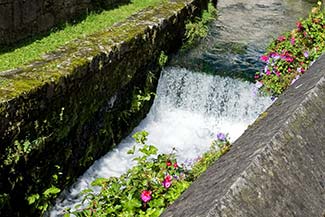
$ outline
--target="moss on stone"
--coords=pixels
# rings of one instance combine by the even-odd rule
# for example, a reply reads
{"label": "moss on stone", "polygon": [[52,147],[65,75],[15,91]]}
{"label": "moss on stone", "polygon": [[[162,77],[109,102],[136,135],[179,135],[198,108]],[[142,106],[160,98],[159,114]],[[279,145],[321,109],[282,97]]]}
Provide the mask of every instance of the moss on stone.
{"label": "moss on stone", "polygon": [[[19,155],[20,159],[2,166],[0,173],[0,182],[4,183],[2,190],[15,196],[10,200],[17,200],[23,204],[21,209],[27,213],[31,211],[24,198],[30,195],[42,192],[52,184],[51,178],[53,174],[53,165],[60,165],[63,173],[62,178],[59,182],[60,188],[68,185],[90,165],[92,161],[105,153],[131,131],[145,115],[153,100],[152,94],[155,90],[160,71],[159,58],[162,51],[167,53],[178,46],[183,36],[181,29],[185,28],[185,23],[198,8],[184,4],[184,0],[178,0],[174,3],[165,3],[157,8],[147,9],[138,14],[131,17],[125,22],[117,24],[112,28],[92,35],[83,40],[76,40],[54,52],[46,55],[41,60],[22,67],[18,70],[0,73],[0,132],[0,152],[9,154],[0,156],[0,163],[10,155],[14,156]],[[28,141],[32,144],[31,151],[26,155],[21,153],[14,145],[14,141]],[[140,100],[141,106],[134,109],[135,100]],[[187,0],[194,5],[204,0]],[[147,101],[148,93],[151,97]]]}

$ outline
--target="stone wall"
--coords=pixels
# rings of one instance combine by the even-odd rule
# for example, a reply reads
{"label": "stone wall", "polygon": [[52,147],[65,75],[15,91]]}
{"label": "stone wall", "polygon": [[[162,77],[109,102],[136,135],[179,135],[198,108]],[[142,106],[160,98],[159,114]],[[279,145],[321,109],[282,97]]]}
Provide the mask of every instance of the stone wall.
{"label": "stone wall", "polygon": [[48,31],[52,27],[67,21],[71,21],[94,10],[107,9],[113,8],[120,4],[124,4],[129,2],[129,0],[0,0],[0,46],[8,44],[11,44],[30,36]]}
{"label": "stone wall", "polygon": [[62,188],[72,183],[76,177],[80,175],[98,158],[104,154],[132,130],[146,114],[152,101],[140,101],[138,95],[146,96],[155,91],[160,71],[159,58],[163,51],[169,53],[180,47],[185,31],[185,22],[201,13],[201,9],[207,7],[207,0],[176,0],[170,3],[165,3],[156,8],[150,8],[142,11],[125,21],[114,26],[109,30],[92,35],[83,40],[75,40],[54,52],[46,55],[40,60],[20,68],[0,73],[0,209],[0,216],[38,216],[39,214],[34,207],[28,205],[26,199],[33,194],[39,194],[52,185]]}
{"label": "stone wall", "polygon": [[257,119],[233,145],[233,148],[210,167],[162,216],[167,217],[171,216],[176,217],[190,216],[195,217],[276,217],[325,217],[325,56],[322,56],[302,77],[274,102],[272,106]]}

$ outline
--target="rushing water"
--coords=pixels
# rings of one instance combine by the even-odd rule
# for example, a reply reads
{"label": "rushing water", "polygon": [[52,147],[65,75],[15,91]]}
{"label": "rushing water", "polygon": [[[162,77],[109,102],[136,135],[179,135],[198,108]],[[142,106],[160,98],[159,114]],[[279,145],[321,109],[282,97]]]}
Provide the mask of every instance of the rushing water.
{"label": "rushing water", "polygon": [[[228,133],[232,141],[239,137],[247,127],[265,108],[271,104],[271,100],[253,95],[254,85],[250,83],[238,80],[194,72],[181,68],[170,67],[163,70],[158,86],[157,92],[157,96],[151,109],[147,116],[132,133],[143,130],[149,131],[148,144],[153,144],[157,146],[160,152],[167,153],[171,152],[176,147],[178,160],[182,162],[188,159],[194,159],[208,149],[217,132],[223,132]],[[131,135],[125,139],[113,150],[96,162],[87,171],[70,190],[66,196],[64,201],[57,203],[56,210],[52,210],[52,216],[56,216],[59,209],[66,207],[72,207],[82,199],[78,196],[79,192],[88,187],[90,182],[99,177],[119,176],[133,165],[132,157],[125,152],[135,144]]]}
{"label": "rushing water", "polygon": [[219,0],[219,18],[210,27],[208,38],[196,48],[172,59],[171,66],[164,69],[159,81],[156,98],[152,107],[146,118],[138,126],[131,135],[124,139],[116,148],[94,163],[77,182],[58,199],[56,205],[50,212],[50,216],[59,216],[63,209],[73,206],[81,201],[79,194],[83,189],[88,188],[91,181],[99,177],[119,176],[134,164],[131,160],[132,156],[126,154],[127,150],[135,144],[131,136],[134,132],[145,130],[149,132],[148,143],[156,145],[161,152],[167,153],[171,152],[172,148],[176,148],[179,161],[195,158],[207,150],[211,142],[215,137],[217,132],[228,133],[232,141],[239,137],[251,122],[255,120],[257,116],[271,104],[271,99],[254,96],[254,85],[248,82],[218,75],[250,78],[260,66],[258,62],[258,56],[263,53],[268,42],[282,32],[291,29],[298,17],[305,16],[311,5],[301,0],[248,0],[244,2],[237,0]]}

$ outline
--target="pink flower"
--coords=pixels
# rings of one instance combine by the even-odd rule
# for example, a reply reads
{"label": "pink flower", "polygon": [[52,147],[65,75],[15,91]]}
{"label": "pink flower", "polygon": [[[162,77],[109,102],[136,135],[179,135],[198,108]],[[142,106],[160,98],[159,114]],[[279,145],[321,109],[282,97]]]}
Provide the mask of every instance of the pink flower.
{"label": "pink flower", "polygon": [[255,74],[254,79],[258,79],[259,77],[259,75],[257,74]]}
{"label": "pink flower", "polygon": [[259,58],[264,62],[267,62],[269,58],[268,56],[264,55]]}
{"label": "pink flower", "polygon": [[296,25],[299,31],[301,31],[303,28],[302,23],[298,21],[297,23],[296,21]]}
{"label": "pink flower", "polygon": [[178,165],[176,161],[173,166],[175,167],[173,168],[178,168]]}
{"label": "pink flower", "polygon": [[151,196],[152,192],[147,190],[143,190],[141,193],[141,200],[146,203],[146,202],[150,201],[152,197]]}
{"label": "pink flower", "polygon": [[169,175],[167,175],[162,183],[165,188],[168,189],[171,185],[172,181],[172,177]]}
{"label": "pink flower", "polygon": [[274,73],[279,77],[280,77],[280,73],[281,72],[277,71]]}
{"label": "pink flower", "polygon": [[266,75],[270,75],[272,73],[270,72],[272,71],[268,70],[266,71]]}
{"label": "pink flower", "polygon": [[168,167],[172,165],[173,164],[169,161],[167,161],[166,164]]}
{"label": "pink flower", "polygon": [[298,69],[297,67],[297,72],[302,73],[302,75],[305,71],[304,68],[300,67]]}
{"label": "pink flower", "polygon": [[295,38],[293,36],[290,40],[291,45],[294,45],[295,43]]}
{"label": "pink flower", "polygon": [[281,42],[287,39],[286,38],[285,36],[284,36],[280,36],[276,39]]}
{"label": "pink flower", "polygon": [[293,62],[294,58],[289,56],[288,55],[285,59],[286,61],[290,63]]}
{"label": "pink flower", "polygon": [[307,37],[307,32],[305,30],[303,33],[304,37]]}

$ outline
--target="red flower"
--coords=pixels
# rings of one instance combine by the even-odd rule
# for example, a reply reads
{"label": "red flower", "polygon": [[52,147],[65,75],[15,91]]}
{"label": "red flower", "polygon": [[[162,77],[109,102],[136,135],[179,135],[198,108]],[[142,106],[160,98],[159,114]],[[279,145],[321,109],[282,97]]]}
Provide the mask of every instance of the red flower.
{"label": "red flower", "polygon": [[168,167],[172,165],[173,164],[169,161],[167,161],[166,164]]}
{"label": "red flower", "polygon": [[176,161],[173,166],[175,167],[173,168],[178,168],[178,165]]}
{"label": "red flower", "polygon": [[142,201],[146,203],[146,202],[150,201],[152,197],[151,196],[152,192],[147,190],[143,190],[141,193],[141,197]]}

